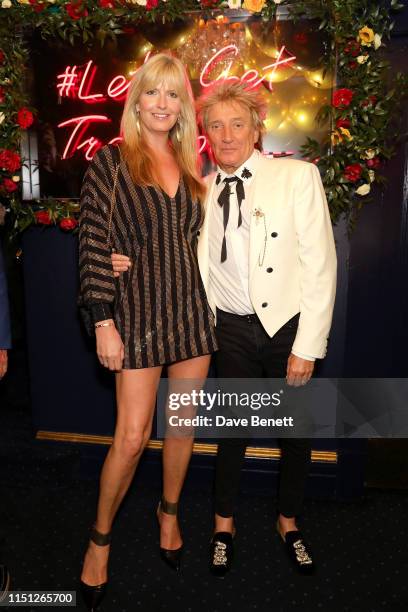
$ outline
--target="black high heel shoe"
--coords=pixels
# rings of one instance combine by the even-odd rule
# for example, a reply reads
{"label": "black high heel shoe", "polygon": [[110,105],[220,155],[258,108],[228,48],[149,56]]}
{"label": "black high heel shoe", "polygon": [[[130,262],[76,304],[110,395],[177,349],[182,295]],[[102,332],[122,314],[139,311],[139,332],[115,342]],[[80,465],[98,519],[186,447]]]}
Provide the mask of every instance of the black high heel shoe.
{"label": "black high heel shoe", "polygon": [[[108,581],[99,585],[93,586],[87,584],[80,580],[80,590],[85,604],[90,611],[93,612],[98,608],[106,594],[106,592]],[[98,546],[106,546],[110,544],[111,540],[111,533],[103,534],[98,531],[93,527],[90,532],[90,540]]]}
{"label": "black high heel shoe", "polygon": [[[179,571],[181,564],[181,558],[183,549],[183,545],[177,549],[171,550],[160,547],[160,557],[169,567],[175,571]],[[177,515],[178,503],[174,503],[168,502],[163,496],[159,503],[157,511],[158,519],[160,526],[160,519],[159,517],[161,512],[166,514],[173,515]]]}

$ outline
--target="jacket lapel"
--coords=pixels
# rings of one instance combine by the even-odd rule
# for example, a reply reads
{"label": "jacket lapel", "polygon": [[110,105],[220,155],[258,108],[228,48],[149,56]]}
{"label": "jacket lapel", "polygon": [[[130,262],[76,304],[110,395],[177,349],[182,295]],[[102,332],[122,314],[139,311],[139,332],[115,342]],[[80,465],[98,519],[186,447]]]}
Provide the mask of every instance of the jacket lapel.
{"label": "jacket lapel", "polygon": [[273,195],[273,177],[270,177],[271,171],[270,162],[264,158],[261,158],[255,175],[252,193],[250,228],[249,251],[249,273],[251,277],[257,265],[262,261],[264,252],[268,238],[268,232],[272,219]]}

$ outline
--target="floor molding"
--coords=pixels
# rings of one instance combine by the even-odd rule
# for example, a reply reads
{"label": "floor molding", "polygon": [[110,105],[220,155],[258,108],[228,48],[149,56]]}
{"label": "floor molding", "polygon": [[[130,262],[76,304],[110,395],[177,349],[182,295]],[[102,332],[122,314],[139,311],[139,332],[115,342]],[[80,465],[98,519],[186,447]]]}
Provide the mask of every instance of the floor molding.
{"label": "floor molding", "polygon": [[[39,430],[36,435],[36,439],[63,442],[105,445],[111,445],[113,437],[78,433],[55,432]],[[281,452],[279,448],[265,447],[256,447],[248,446],[245,457],[253,459],[268,459],[279,460]],[[337,463],[337,452],[324,450],[312,450],[312,462],[333,463]],[[215,455],[217,451],[217,445],[213,443],[208,443],[196,442],[193,447],[193,453],[201,455]],[[163,448],[163,440],[150,440],[147,445],[147,449],[159,451]]]}

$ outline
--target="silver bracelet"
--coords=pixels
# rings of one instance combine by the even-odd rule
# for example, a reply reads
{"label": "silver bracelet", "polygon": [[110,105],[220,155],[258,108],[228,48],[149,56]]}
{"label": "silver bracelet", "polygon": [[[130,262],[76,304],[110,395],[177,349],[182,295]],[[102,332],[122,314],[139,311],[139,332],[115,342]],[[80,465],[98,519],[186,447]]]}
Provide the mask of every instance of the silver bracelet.
{"label": "silver bracelet", "polygon": [[95,324],[95,328],[103,327],[114,326],[114,323],[112,322],[106,322],[102,323],[97,323]]}

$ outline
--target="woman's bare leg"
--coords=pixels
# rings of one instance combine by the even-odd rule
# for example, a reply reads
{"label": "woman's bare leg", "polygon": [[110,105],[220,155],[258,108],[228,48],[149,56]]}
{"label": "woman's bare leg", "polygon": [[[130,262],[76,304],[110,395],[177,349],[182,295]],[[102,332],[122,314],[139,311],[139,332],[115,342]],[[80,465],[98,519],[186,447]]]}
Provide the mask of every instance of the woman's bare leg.
{"label": "woman's bare leg", "polygon": [[[162,367],[149,368],[134,370],[124,370],[116,374],[117,420],[113,442],[106,457],[102,470],[100,480],[100,489],[95,527],[101,534],[110,532],[115,515],[132,481],[138,462],[150,435],[155,404],[156,394]],[[110,546],[99,547],[90,541],[85,557],[81,579],[87,584],[93,586],[103,583],[107,580],[107,566]]]}
{"label": "woman's bare leg", "polygon": [[[178,502],[190,460],[194,441],[194,435],[184,437],[166,437],[163,446],[163,497],[170,502]],[[177,389],[177,380],[190,379],[195,383],[191,386],[191,390],[195,389],[200,390],[204,384],[207,376],[211,357],[206,355],[173,364],[168,367],[169,392],[172,392],[172,385]],[[171,550],[177,549],[182,545],[182,541],[176,516],[160,512],[160,519],[161,528],[160,541],[161,547]]]}

